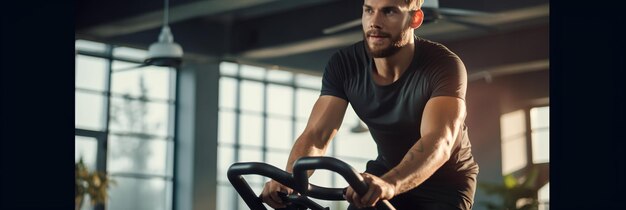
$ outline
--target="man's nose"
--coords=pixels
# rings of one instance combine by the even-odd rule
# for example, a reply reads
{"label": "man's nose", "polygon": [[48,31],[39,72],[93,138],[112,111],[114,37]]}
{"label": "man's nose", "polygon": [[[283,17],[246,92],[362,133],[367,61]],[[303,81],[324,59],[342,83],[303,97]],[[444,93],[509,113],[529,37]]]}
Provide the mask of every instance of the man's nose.
{"label": "man's nose", "polygon": [[381,12],[375,12],[371,15],[369,23],[369,28],[376,29],[381,29],[382,27],[383,19],[381,14],[379,13]]}

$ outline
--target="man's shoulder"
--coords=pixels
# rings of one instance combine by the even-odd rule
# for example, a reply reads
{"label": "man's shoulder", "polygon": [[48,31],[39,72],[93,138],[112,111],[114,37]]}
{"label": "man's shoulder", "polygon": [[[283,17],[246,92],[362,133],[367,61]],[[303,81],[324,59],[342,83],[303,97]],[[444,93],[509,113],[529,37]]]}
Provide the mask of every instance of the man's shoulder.
{"label": "man's shoulder", "polygon": [[330,58],[329,62],[333,63],[334,62],[348,63],[359,62],[363,62],[367,61],[368,56],[365,48],[364,41],[362,40],[347,46],[341,48],[334,52]]}
{"label": "man's shoulder", "polygon": [[352,44],[341,48],[337,50],[334,54],[336,55],[354,57],[361,57],[366,56],[364,41],[362,40],[359,41]]}
{"label": "man's shoulder", "polygon": [[429,63],[433,61],[440,61],[434,63],[441,63],[439,62],[446,63],[451,62],[453,63],[460,62],[461,58],[455,53],[447,47],[441,43],[422,38],[416,36],[415,43],[417,51],[417,55],[416,55],[419,60],[426,61],[430,61]]}
{"label": "man's shoulder", "polygon": [[421,53],[425,55],[438,56],[446,56],[455,57],[459,57],[447,47],[441,43],[430,40],[416,36],[416,40],[415,42],[419,49],[425,53]]}

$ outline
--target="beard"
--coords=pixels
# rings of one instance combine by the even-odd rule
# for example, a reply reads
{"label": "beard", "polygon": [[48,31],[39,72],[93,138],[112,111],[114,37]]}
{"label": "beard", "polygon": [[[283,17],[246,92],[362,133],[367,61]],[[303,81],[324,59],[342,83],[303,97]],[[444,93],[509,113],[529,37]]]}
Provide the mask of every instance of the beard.
{"label": "beard", "polygon": [[[402,47],[406,46],[409,42],[408,38],[406,38],[408,35],[410,30],[406,30],[401,32],[401,33],[394,36],[388,33],[376,30],[368,30],[364,35],[364,39],[366,43],[367,47],[366,47],[368,54],[374,58],[382,58],[391,56],[396,54]],[[369,44],[367,37],[374,34],[378,36],[382,36],[391,40],[391,42],[388,46],[384,47],[377,47],[380,49],[373,49],[375,48]]]}

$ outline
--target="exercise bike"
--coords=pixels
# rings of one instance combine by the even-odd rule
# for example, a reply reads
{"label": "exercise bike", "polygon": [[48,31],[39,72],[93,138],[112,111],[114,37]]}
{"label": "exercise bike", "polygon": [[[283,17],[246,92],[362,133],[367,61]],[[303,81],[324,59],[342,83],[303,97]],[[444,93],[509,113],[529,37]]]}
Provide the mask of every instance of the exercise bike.
{"label": "exercise bike", "polygon": [[[328,188],[315,185],[309,183],[307,170],[324,169],[339,173],[355,191],[357,194],[362,195],[366,193],[368,189],[367,184],[359,172],[345,162],[332,157],[302,157],[294,162],[293,169],[293,175],[287,172],[269,164],[258,162],[248,162],[234,163],[228,168],[227,176],[230,182],[251,210],[267,210],[260,197],[256,195],[243,177],[243,175],[261,175],[272,179],[294,190],[294,193],[290,195],[280,192],[278,193],[284,203],[291,203],[283,210],[303,210],[307,209],[318,210],[330,210],[330,207],[324,207],[313,201],[308,197],[326,200],[331,200],[336,201],[345,200],[343,197],[347,188]],[[396,210],[386,199],[376,204],[376,208],[380,210]]]}

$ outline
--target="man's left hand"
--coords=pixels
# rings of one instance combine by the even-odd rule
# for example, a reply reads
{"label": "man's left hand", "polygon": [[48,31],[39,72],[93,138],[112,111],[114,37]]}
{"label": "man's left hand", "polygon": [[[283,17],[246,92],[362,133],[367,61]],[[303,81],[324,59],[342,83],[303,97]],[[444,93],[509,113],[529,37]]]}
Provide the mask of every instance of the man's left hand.
{"label": "man's left hand", "polygon": [[368,186],[368,191],[362,196],[357,195],[354,191],[350,186],[347,188],[345,197],[347,201],[355,205],[357,208],[372,207],[379,201],[384,200],[389,200],[395,196],[395,186],[388,182],[374,175],[367,173],[362,173],[364,180]]}

